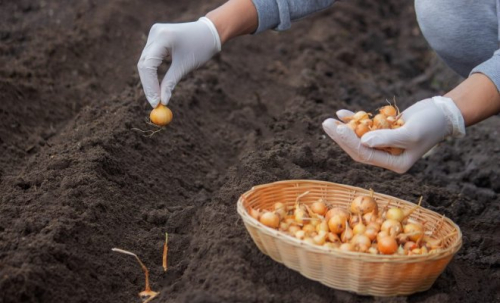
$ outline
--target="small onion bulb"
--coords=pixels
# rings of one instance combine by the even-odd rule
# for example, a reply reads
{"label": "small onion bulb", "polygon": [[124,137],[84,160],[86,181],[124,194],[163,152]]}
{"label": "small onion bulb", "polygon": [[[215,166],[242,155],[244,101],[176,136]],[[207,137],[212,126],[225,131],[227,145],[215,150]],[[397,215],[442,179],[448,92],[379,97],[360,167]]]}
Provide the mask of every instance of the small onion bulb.
{"label": "small onion bulb", "polygon": [[265,225],[272,228],[278,228],[280,223],[280,220],[278,215],[272,212],[266,212],[262,214],[260,218],[260,222]]}
{"label": "small onion bulb", "polygon": [[385,236],[387,237],[382,237],[377,243],[377,250],[383,254],[394,254],[398,249],[398,245],[395,239],[389,236]]}
{"label": "small onion bulb", "polygon": [[164,126],[168,125],[171,121],[173,117],[173,115],[170,109],[164,105],[160,103],[156,108],[152,110],[150,114],[150,118],[151,122],[159,126]]}

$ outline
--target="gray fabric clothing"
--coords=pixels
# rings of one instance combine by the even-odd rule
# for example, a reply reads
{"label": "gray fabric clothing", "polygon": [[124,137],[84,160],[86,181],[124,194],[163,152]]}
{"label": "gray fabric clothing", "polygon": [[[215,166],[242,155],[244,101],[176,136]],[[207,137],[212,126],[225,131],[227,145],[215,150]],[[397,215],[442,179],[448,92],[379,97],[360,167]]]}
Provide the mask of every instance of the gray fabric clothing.
{"label": "gray fabric clothing", "polygon": [[289,29],[291,26],[291,21],[295,21],[301,18],[331,6],[335,0],[252,0],[257,10],[259,24],[255,34],[269,29],[273,29],[281,31]]}
{"label": "gray fabric clothing", "polygon": [[499,41],[500,37],[498,12],[500,0],[415,0],[417,19],[423,34],[431,46],[446,63],[461,76],[466,77],[472,73],[483,73],[491,79],[500,91],[500,60]]}
{"label": "gray fabric clothing", "polygon": [[[465,77],[473,73],[482,73],[489,77],[500,92],[500,52],[499,48],[500,34],[499,26],[500,12],[500,0],[415,0],[417,19],[423,34],[431,46],[446,63],[461,76]],[[291,22],[331,6],[335,0],[252,0],[257,10],[259,23],[257,33],[270,29],[283,30],[290,28]]]}

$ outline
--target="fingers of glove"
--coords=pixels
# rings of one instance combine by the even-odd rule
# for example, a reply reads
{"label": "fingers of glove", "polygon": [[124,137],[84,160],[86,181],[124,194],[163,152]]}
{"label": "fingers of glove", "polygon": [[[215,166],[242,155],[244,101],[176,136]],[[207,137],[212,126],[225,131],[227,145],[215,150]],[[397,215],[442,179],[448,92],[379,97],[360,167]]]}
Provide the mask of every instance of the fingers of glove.
{"label": "fingers of glove", "polygon": [[404,126],[396,129],[384,129],[371,131],[363,135],[361,139],[361,144],[367,147],[371,148],[394,147],[405,149],[411,148],[415,145],[418,140],[416,140],[416,135],[412,134],[409,127]]}
{"label": "fingers of glove", "polygon": [[160,87],[157,72],[157,67],[162,64],[163,58],[167,56],[168,54],[167,48],[158,44],[157,42],[152,42],[146,46],[137,65],[142,85],[147,99],[153,108],[154,108],[159,104],[160,100]]}
{"label": "fingers of glove", "polygon": [[177,84],[182,78],[186,72],[186,68],[183,64],[176,61],[173,61],[161,83],[161,100],[162,104],[167,105],[172,95],[172,92]]}
{"label": "fingers of glove", "polygon": [[359,162],[363,162],[360,156],[358,148],[361,146],[359,140],[353,131],[344,124],[337,120],[331,118],[323,121],[323,128],[328,135],[333,140],[354,160]]}
{"label": "fingers of glove", "polygon": [[338,111],[337,110],[336,114],[339,119],[345,123],[349,121],[344,120],[346,119],[344,118],[351,117],[355,114],[353,112],[348,110],[342,109]]}

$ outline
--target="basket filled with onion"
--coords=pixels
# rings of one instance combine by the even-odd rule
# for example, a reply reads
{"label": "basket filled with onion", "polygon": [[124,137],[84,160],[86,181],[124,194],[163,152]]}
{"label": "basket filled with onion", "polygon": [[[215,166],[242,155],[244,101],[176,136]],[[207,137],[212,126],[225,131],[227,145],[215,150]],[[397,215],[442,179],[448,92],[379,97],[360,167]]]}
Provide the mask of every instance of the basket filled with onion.
{"label": "basket filled with onion", "polygon": [[420,205],[422,200],[417,204],[361,188],[329,182],[308,180],[290,180],[256,186],[242,195],[237,204],[237,209],[251,237],[262,252],[277,261],[311,279],[333,288],[357,293],[362,295],[385,296],[407,295],[429,289],[462,245],[462,235],[458,226],[449,219]]}

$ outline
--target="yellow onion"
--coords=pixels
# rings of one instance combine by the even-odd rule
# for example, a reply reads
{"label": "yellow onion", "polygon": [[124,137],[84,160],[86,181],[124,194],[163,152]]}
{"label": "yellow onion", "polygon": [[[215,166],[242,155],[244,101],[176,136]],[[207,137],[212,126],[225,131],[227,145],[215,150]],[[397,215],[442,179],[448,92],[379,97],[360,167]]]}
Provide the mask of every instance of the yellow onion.
{"label": "yellow onion", "polygon": [[170,109],[164,105],[160,103],[156,108],[152,110],[150,114],[150,118],[151,122],[159,126],[164,126],[168,125],[171,121],[173,117],[173,115]]}

